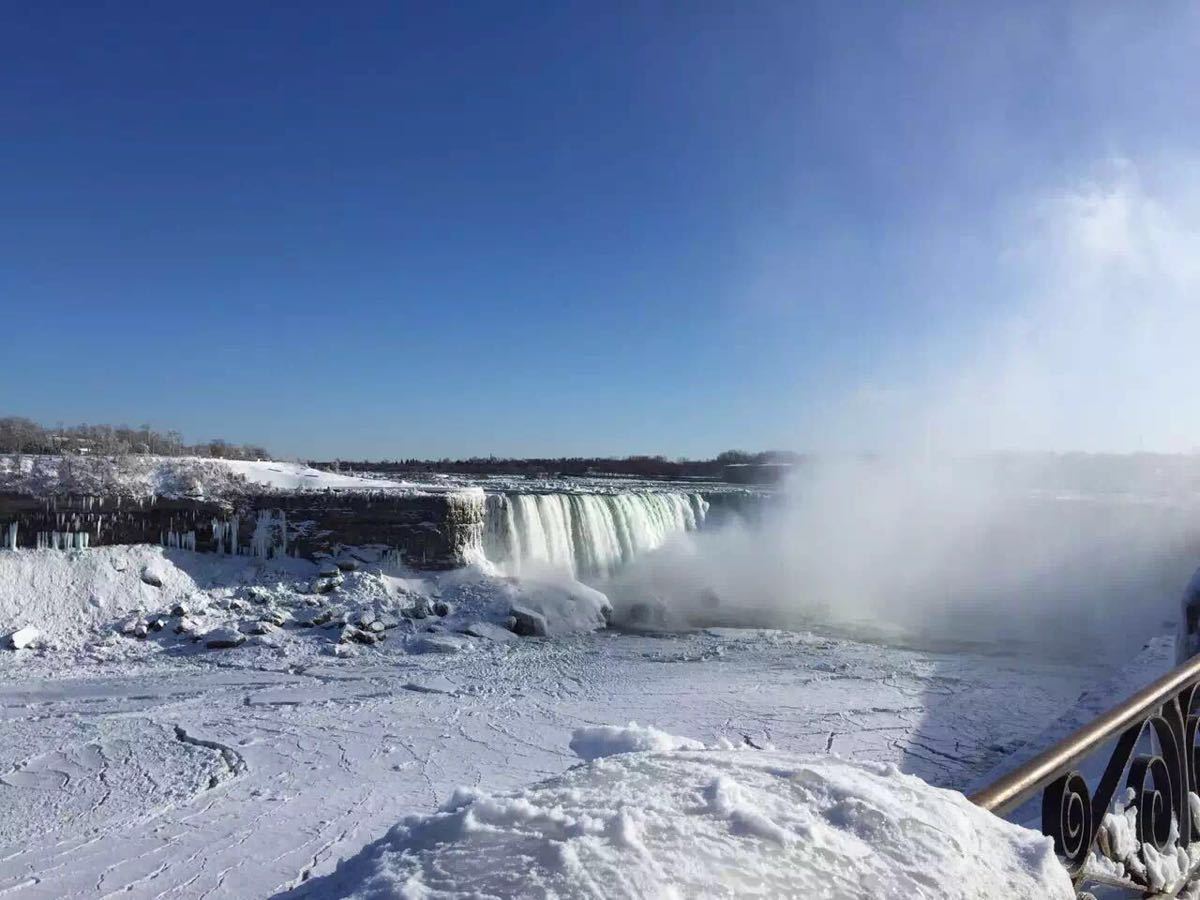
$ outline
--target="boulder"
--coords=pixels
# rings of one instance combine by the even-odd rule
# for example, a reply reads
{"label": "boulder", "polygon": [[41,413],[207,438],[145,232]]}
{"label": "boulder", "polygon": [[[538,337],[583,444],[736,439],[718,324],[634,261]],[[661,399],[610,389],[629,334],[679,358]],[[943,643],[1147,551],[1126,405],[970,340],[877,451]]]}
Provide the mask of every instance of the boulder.
{"label": "boulder", "polygon": [[432,609],[435,616],[442,617],[449,616],[453,610],[453,607],[447,602],[443,600],[438,600],[433,603]]}
{"label": "boulder", "polygon": [[171,615],[178,618],[182,618],[187,616],[189,612],[188,606],[181,602],[174,605],[171,610]]}
{"label": "boulder", "polygon": [[426,618],[430,615],[431,611],[429,600],[424,597],[418,597],[411,605],[403,610],[403,614],[407,617],[413,619],[422,619]]}
{"label": "boulder", "polygon": [[248,599],[258,604],[267,604],[271,598],[271,592],[264,587],[255,585],[248,588],[246,592]]}
{"label": "boulder", "polygon": [[351,642],[367,645],[376,643],[380,638],[377,634],[359,629],[351,625],[347,625],[343,627],[339,640],[344,643]]}
{"label": "boulder", "polygon": [[548,633],[548,625],[545,616],[521,606],[514,605],[511,609],[511,619],[513,620],[512,631],[521,636],[545,637]]}
{"label": "boulder", "polygon": [[211,649],[221,649],[237,647],[246,641],[246,636],[235,629],[227,627],[213,629],[204,636],[206,646]]}
{"label": "boulder", "polygon": [[575,581],[523,579],[510,587],[511,611],[516,621],[515,631],[520,635],[554,636],[599,630],[607,627],[611,613],[611,604],[603,593]]}
{"label": "boulder", "polygon": [[293,618],[295,625],[299,627],[314,627],[326,624],[332,621],[334,617],[333,611],[328,609],[312,608],[305,608],[296,612]]}
{"label": "boulder", "polygon": [[265,635],[270,634],[277,630],[276,626],[266,621],[254,621],[245,623],[240,626],[240,631],[246,634],[255,635]]}

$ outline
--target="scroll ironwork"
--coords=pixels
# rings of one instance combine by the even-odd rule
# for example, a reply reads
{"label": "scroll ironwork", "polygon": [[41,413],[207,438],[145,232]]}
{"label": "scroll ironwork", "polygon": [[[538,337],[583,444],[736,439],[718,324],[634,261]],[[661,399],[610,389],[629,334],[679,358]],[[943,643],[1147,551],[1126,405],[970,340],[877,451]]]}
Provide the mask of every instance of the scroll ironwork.
{"label": "scroll ironwork", "polygon": [[[1200,657],[1194,657],[1008,775],[971,797],[974,803],[999,815],[1011,813],[1041,792],[1041,828],[1053,839],[1056,851],[1079,887],[1105,870],[1089,865],[1089,860],[1113,852],[1105,843],[1104,819],[1116,800],[1129,800],[1128,807],[1136,808],[1136,835],[1139,847],[1148,846],[1163,854],[1200,840],[1200,823],[1193,824],[1192,795],[1200,795]],[[1146,884],[1146,867],[1126,867],[1124,881],[1132,890],[1178,891],[1195,872],[1193,868],[1174,886]],[[1081,768],[1100,769],[1084,765],[1115,739],[1111,753],[1093,788]]]}

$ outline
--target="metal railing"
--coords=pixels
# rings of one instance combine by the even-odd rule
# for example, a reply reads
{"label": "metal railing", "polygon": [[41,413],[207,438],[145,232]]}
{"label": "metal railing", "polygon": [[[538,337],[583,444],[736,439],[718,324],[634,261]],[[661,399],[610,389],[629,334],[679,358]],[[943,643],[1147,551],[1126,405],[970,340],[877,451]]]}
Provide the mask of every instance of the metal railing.
{"label": "metal railing", "polygon": [[[1200,839],[1200,820],[1194,827],[1191,794],[1200,794],[1200,748],[1196,740],[1200,725],[1200,655],[1190,659],[1042,753],[969,798],[976,804],[1000,816],[1011,813],[1041,792],[1041,829],[1055,840],[1055,848],[1080,890],[1086,882],[1114,881],[1143,894],[1174,896],[1195,873],[1194,869],[1173,885],[1155,884],[1143,861],[1115,858],[1117,852],[1102,823],[1118,793],[1133,788],[1131,806],[1136,808],[1136,832],[1139,845],[1148,845],[1161,854]],[[1115,739],[1115,745],[1093,792],[1079,766]],[[1091,865],[1100,856],[1105,856],[1118,866]],[[1124,870],[1125,876],[1114,879],[1112,872]]]}

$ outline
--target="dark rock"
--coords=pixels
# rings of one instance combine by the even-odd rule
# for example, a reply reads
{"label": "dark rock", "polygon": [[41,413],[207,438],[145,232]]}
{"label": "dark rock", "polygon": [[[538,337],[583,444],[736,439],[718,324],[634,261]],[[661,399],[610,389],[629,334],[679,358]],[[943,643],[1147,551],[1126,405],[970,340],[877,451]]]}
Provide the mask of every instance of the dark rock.
{"label": "dark rock", "polygon": [[209,632],[205,636],[206,646],[211,649],[225,649],[239,646],[246,641],[245,635],[232,628],[219,628]]}
{"label": "dark rock", "polygon": [[521,636],[546,637],[548,632],[548,626],[544,617],[540,614],[520,606],[514,605],[511,610],[511,617],[514,623],[511,630]]}
{"label": "dark rock", "polygon": [[375,644],[379,639],[376,634],[364,631],[351,625],[348,625],[343,628],[340,638],[340,642],[352,642],[367,645]]}
{"label": "dark rock", "polygon": [[283,626],[288,619],[281,611],[274,609],[268,609],[261,614],[261,621],[279,627]]}
{"label": "dark rock", "polygon": [[429,601],[425,597],[420,597],[410,606],[403,610],[403,614],[407,617],[413,619],[426,619],[431,613]]}
{"label": "dark rock", "polygon": [[250,600],[259,604],[266,604],[271,598],[271,593],[266,588],[259,586],[251,586],[247,591],[247,595]]}

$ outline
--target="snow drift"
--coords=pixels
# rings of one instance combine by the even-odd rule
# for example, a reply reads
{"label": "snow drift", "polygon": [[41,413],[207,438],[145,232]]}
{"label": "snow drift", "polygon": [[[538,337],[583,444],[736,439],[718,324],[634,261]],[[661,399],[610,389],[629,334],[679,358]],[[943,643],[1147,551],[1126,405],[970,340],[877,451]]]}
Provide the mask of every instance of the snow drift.
{"label": "snow drift", "polygon": [[[460,788],[437,813],[407,818],[384,838],[332,874],[298,891],[299,895],[366,898],[476,896],[585,897],[794,896],[812,898],[934,897],[1009,900],[1067,900],[1074,896],[1070,879],[1055,857],[1050,838],[991,816],[955,792],[937,789],[890,766],[751,750],[679,750],[609,755],[525,790],[494,794]],[[663,744],[662,733],[630,726],[609,750]],[[594,736],[577,735],[575,743],[595,751]],[[695,743],[675,738],[676,746]]]}

